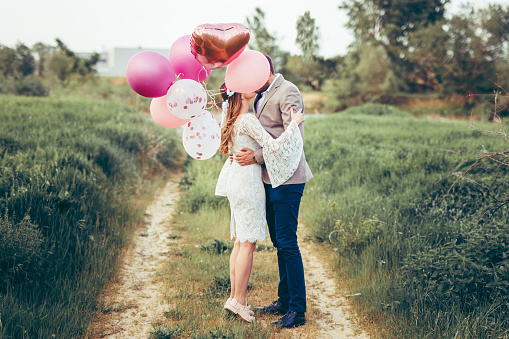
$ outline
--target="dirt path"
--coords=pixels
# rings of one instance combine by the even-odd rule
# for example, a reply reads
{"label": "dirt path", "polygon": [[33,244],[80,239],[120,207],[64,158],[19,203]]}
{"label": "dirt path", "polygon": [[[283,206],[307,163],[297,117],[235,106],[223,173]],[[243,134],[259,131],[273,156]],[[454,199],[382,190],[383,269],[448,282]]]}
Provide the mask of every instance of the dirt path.
{"label": "dirt path", "polygon": [[167,306],[162,299],[162,283],[157,274],[161,264],[168,260],[166,255],[168,239],[171,233],[170,221],[174,214],[180,195],[179,184],[183,174],[177,172],[157,194],[153,202],[147,209],[145,215],[145,224],[139,227],[135,232],[132,243],[125,256],[118,276],[110,283],[103,297],[104,302],[103,313],[96,321],[87,338],[149,338],[149,332],[153,330],[153,321],[162,317]]}
{"label": "dirt path", "polygon": [[[133,241],[124,258],[119,274],[110,284],[104,294],[102,312],[95,322],[86,338],[148,338],[154,327],[154,322],[163,317],[167,307],[162,291],[162,279],[158,275],[162,264],[167,260],[168,239],[172,234],[170,220],[174,215],[180,194],[179,184],[183,174],[179,173],[171,178],[157,193],[153,203],[146,209],[144,225],[139,226],[134,235]],[[335,281],[316,254],[318,245],[308,241],[300,241],[305,269],[308,301],[311,306],[319,310],[316,322],[322,327],[318,338],[352,338],[365,339],[369,338],[358,326],[349,310],[347,299],[338,292]],[[305,225],[299,228],[299,238],[304,240]],[[301,337],[301,333],[297,330],[294,337]]]}
{"label": "dirt path", "polygon": [[330,338],[339,339],[343,338],[356,339],[368,339],[369,337],[358,325],[355,321],[355,315],[351,313],[346,297],[341,294],[334,279],[331,275],[330,270],[325,267],[323,261],[315,254],[319,252],[318,245],[310,241],[305,241],[306,226],[300,224],[298,229],[299,243],[304,265],[307,297],[310,306],[317,308],[321,316],[315,320],[322,328],[319,338]]}

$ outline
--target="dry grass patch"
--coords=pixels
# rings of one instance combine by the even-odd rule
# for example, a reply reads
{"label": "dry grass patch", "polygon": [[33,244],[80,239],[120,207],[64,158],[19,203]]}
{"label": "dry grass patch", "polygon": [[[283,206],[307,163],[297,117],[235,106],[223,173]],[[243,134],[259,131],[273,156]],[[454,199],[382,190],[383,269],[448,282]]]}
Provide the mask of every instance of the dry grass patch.
{"label": "dry grass patch", "polygon": [[[230,290],[229,273],[229,260],[232,243],[229,239],[229,222],[230,214],[227,208],[214,209],[210,208],[203,208],[197,213],[193,214],[183,213],[176,216],[173,221],[174,234],[179,236],[171,241],[176,244],[169,249],[170,259],[161,276],[163,280],[165,297],[168,307],[165,318],[154,324],[153,338],[189,337],[198,338],[287,338],[300,337],[309,338],[316,337],[319,327],[314,320],[322,315],[312,309],[307,312],[308,324],[299,328],[288,330],[280,330],[269,323],[278,319],[278,315],[256,315],[256,323],[248,324],[231,315],[222,308],[229,295]],[[253,269],[248,289],[248,303],[254,307],[269,304],[277,298],[278,273],[276,253],[273,249],[269,239],[259,244],[255,252]],[[211,246],[221,247],[222,251],[215,251]]]}

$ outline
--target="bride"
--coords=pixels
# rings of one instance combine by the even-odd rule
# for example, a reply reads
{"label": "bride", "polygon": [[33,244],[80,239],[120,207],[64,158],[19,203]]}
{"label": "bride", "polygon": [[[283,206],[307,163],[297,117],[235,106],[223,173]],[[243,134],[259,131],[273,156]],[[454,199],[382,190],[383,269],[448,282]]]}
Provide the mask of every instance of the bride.
{"label": "bride", "polygon": [[[231,291],[230,295],[223,308],[250,323],[255,319],[247,304],[246,293],[253,262],[253,254],[257,241],[262,241],[269,236],[266,228],[265,191],[262,179],[261,166],[255,163],[251,165],[241,166],[234,161],[227,159],[218,178],[215,194],[228,197],[231,210],[231,222],[230,226],[231,238],[236,240],[230,258],[230,271]],[[298,126],[305,120],[301,110],[295,112],[291,109],[291,122],[283,134],[274,140],[264,129],[254,114],[248,113],[250,101],[255,97],[257,93],[237,93],[226,90],[224,83],[221,87],[221,94],[224,100],[220,152],[224,154],[236,154],[244,147],[254,149],[262,147],[267,170],[273,187],[280,185],[290,178],[297,168],[302,152],[303,143]]]}

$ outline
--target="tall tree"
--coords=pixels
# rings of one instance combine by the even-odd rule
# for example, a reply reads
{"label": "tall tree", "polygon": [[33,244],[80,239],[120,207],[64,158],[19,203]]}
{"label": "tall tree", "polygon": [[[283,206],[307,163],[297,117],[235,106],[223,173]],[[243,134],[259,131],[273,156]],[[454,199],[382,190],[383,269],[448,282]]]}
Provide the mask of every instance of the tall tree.
{"label": "tall tree", "polygon": [[352,29],[358,41],[365,43],[376,41],[386,46],[404,46],[407,44],[409,35],[412,31],[431,25],[440,20],[444,19],[445,9],[445,5],[451,0],[344,0],[339,8],[347,11],[349,19],[347,26]]}
{"label": "tall tree", "polygon": [[408,51],[408,60],[419,66],[420,71],[420,78],[428,82],[428,85],[446,94],[460,94],[471,100],[475,94],[491,93],[496,86],[499,76],[503,78],[509,76],[502,65],[508,63],[507,46],[509,39],[509,6],[492,5],[487,8],[477,9],[470,8],[467,12],[456,14],[446,21],[438,22],[434,25],[415,32],[410,36],[409,45],[413,47]]}
{"label": "tall tree", "polygon": [[278,47],[276,43],[276,37],[267,30],[265,22],[265,12],[257,6],[255,9],[255,13],[252,18],[246,18],[247,24],[251,32],[251,37],[249,47],[255,50],[259,51],[268,55],[272,57],[276,57],[280,52]]}
{"label": "tall tree", "polygon": [[64,42],[57,38],[55,40],[57,44],[56,49],[59,53],[68,57],[68,60],[73,60],[72,70],[70,71],[74,72],[76,71],[79,65],[79,57],[71,50],[70,50]]}
{"label": "tall tree", "polygon": [[9,47],[0,45],[0,75],[6,77],[10,76],[14,76],[18,68],[18,61],[15,50]]}
{"label": "tall tree", "polygon": [[408,60],[407,55],[412,48],[409,43],[411,34],[416,31],[433,25],[444,19],[445,11],[445,5],[451,0],[344,0],[339,8],[346,11],[349,18],[347,25],[354,33],[357,44],[366,45],[370,44],[383,46],[395,69],[396,76],[403,78],[410,86],[415,85],[414,80],[428,87],[427,80],[414,76],[421,71],[418,66]]}
{"label": "tall tree", "polygon": [[89,57],[85,58],[79,56],[69,48],[60,39],[56,39],[57,46],[49,58],[47,63],[48,67],[57,77],[63,85],[73,75],[83,76],[94,75],[96,74],[95,66],[99,60],[99,53],[92,53]]}
{"label": "tall tree", "polygon": [[34,73],[35,69],[35,58],[33,57],[31,49],[24,44],[18,43],[16,46],[16,54],[18,62],[18,71],[21,77],[25,77]]}
{"label": "tall tree", "polygon": [[306,11],[303,15],[298,18],[296,26],[297,30],[297,36],[295,42],[300,48],[302,52],[304,59],[311,59],[316,56],[319,49],[319,45],[318,41],[319,37],[319,30],[315,23],[315,19],[310,16],[310,11]]}
{"label": "tall tree", "polygon": [[55,51],[50,56],[47,61],[47,67],[50,72],[55,75],[60,82],[64,85],[66,85],[67,81],[72,75],[75,62],[73,58],[60,52],[61,51]]}
{"label": "tall tree", "polygon": [[52,47],[43,43],[39,42],[34,44],[32,48],[33,52],[37,55],[36,66],[36,71],[39,77],[44,77],[45,63],[50,53],[51,53]]}
{"label": "tall tree", "polygon": [[4,76],[14,77],[16,79],[20,79],[30,75],[34,73],[35,67],[35,60],[32,54],[30,49],[25,45],[21,43],[18,43],[15,48],[10,48],[6,46],[0,46],[0,74]]}

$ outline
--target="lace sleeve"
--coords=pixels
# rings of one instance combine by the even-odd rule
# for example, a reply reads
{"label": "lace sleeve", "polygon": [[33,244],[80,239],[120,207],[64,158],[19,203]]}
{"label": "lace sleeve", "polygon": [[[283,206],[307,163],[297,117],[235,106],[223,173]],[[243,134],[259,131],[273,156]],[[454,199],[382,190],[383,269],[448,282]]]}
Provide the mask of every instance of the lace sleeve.
{"label": "lace sleeve", "polygon": [[285,131],[276,139],[272,138],[272,137],[262,126],[258,119],[254,115],[248,114],[250,115],[245,116],[243,122],[241,126],[241,132],[250,136],[264,149],[264,153],[268,152],[275,153],[279,152],[281,150],[285,143],[289,141],[292,135],[298,126],[293,120]]}
{"label": "lace sleeve", "polygon": [[286,182],[295,172],[301,160],[303,149],[303,142],[301,134],[296,123],[292,121],[285,131],[275,140],[270,135],[261,125],[257,118],[253,116],[247,116],[242,127],[243,132],[249,135],[261,145],[263,150],[263,156],[268,174],[272,187],[277,187]]}

